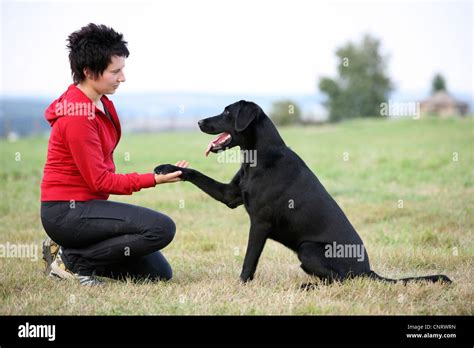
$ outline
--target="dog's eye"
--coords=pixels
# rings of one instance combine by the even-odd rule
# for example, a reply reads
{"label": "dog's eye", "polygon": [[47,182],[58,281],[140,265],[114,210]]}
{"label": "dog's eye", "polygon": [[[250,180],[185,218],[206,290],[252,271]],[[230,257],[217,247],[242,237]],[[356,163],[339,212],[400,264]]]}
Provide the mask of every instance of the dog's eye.
{"label": "dog's eye", "polygon": [[227,110],[225,110],[224,113],[224,115],[228,115],[231,113]]}

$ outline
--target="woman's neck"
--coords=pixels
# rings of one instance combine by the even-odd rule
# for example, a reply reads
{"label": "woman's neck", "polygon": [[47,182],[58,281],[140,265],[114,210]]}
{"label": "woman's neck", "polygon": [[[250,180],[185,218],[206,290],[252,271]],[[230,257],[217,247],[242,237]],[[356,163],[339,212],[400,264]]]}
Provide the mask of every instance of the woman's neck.
{"label": "woman's neck", "polygon": [[84,94],[96,104],[98,104],[102,96],[101,94],[100,94],[95,90],[91,87],[86,84],[80,83],[77,86]]}

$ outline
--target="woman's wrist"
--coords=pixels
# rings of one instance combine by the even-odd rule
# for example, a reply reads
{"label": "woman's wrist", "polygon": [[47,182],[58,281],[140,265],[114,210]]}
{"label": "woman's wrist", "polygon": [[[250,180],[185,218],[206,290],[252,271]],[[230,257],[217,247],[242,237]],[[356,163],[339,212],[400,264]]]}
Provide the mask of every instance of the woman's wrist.
{"label": "woman's wrist", "polygon": [[167,183],[171,183],[175,182],[182,181],[179,177],[182,173],[181,171],[177,171],[172,173],[166,174],[156,174],[155,172],[154,176],[156,185],[161,184]]}

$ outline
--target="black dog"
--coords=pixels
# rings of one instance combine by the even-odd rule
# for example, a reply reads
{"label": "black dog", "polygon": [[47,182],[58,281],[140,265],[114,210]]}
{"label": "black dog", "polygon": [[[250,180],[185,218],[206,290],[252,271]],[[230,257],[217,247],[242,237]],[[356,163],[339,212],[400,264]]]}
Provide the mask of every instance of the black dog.
{"label": "black dog", "polygon": [[[259,106],[251,102],[240,101],[226,107],[223,113],[217,116],[204,119],[198,122],[200,129],[207,134],[220,134],[207,148],[206,155],[210,152],[215,153],[239,145],[242,153],[255,153],[256,163],[242,163],[240,169],[229,184],[220,183],[193,169],[176,167],[172,165],[162,165],[155,168],[155,173],[165,174],[179,170],[183,171],[181,178],[194,184],[211,196],[231,208],[244,204],[251,221],[248,245],[240,278],[245,282],[252,279],[256,270],[257,264],[267,238],[277,241],[296,252],[305,272],[326,281],[341,280],[358,276],[364,276],[394,282],[398,281],[381,277],[371,270],[368,258],[362,240],[341,209],[301,158],[289,148],[285,144],[274,125]],[[424,277],[404,278],[399,280],[404,282],[412,280],[444,281],[451,282],[446,275],[433,275]]]}

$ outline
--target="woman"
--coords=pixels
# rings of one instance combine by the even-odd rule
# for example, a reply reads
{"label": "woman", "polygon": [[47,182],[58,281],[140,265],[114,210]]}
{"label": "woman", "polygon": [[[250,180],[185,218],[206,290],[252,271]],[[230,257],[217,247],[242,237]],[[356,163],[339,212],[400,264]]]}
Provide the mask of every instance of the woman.
{"label": "woman", "polygon": [[[173,239],[175,232],[174,222],[167,216],[147,208],[121,203],[108,201],[109,194],[129,195],[142,189],[153,187],[158,184],[178,182],[180,171],[164,175],[131,173],[127,174],[116,174],[113,158],[113,153],[120,139],[121,131],[119,119],[113,104],[105,95],[114,93],[125,78],[123,70],[125,61],[129,53],[122,35],[103,25],[90,24],[69,35],[68,44],[70,65],[74,83],[46,109],[46,117],[52,128],[49,141],[47,158],[41,188],[41,217],[44,228],[49,237],[43,244],[43,257],[47,264],[47,274],[61,278],[78,279],[84,285],[101,285],[95,275],[121,279],[127,276],[140,279],[170,279],[172,275],[171,267],[159,250],[168,245]],[[176,166],[187,167],[187,161],[179,161]]]}

